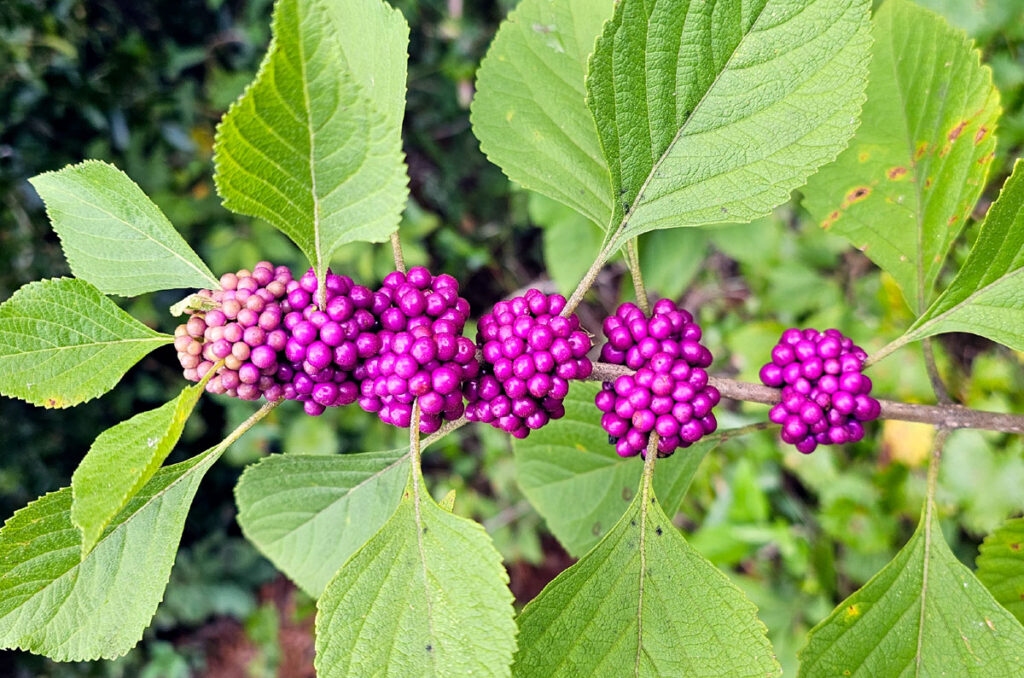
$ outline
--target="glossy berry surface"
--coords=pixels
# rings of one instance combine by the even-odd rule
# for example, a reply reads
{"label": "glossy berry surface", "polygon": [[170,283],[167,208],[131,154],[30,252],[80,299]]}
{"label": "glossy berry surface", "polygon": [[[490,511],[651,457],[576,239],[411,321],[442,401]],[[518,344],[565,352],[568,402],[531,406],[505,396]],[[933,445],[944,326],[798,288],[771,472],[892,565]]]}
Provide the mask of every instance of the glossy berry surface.
{"label": "glossy berry surface", "polygon": [[717,422],[712,411],[721,398],[718,390],[709,384],[706,369],[712,363],[712,353],[700,343],[702,332],[689,313],[666,298],[655,303],[650,319],[633,303],[620,305],[615,315],[607,318],[602,327],[608,342],[602,347],[601,358],[602,362],[624,365],[636,371],[633,375],[621,375],[613,382],[605,382],[594,402],[602,413],[601,423],[620,457],[630,457],[645,453],[653,430],[658,433],[658,456],[669,456],[678,448],[687,447],[717,429]]}
{"label": "glossy berry surface", "polygon": [[370,309],[379,327],[374,340],[367,339],[357,346],[357,353],[364,361],[355,372],[360,381],[359,404],[365,411],[376,413],[382,421],[404,428],[411,426],[413,400],[420,400],[420,432],[429,434],[437,431],[443,422],[458,419],[465,410],[462,392],[464,381],[477,376],[479,370],[473,342],[462,335],[470,310],[468,302],[459,296],[458,282],[447,274],[434,276],[424,267],[413,267],[406,273],[396,271],[386,277],[381,288],[373,294]]}
{"label": "glossy berry surface", "polygon": [[296,281],[287,268],[260,261],[253,269],[222,275],[220,290],[203,290],[197,293],[215,305],[213,309],[191,311],[191,318],[175,330],[177,355],[186,378],[197,382],[222,359],[224,363],[206,385],[208,391],[248,400],[285,398],[300,401],[308,415],[320,415],[327,408],[355,402],[360,387],[351,374],[359,364],[358,346],[374,339],[375,318],[369,311],[374,297],[369,289],[354,284],[349,277],[326,273],[323,311],[316,305],[318,282],[312,269]]}
{"label": "glossy berry surface", "polygon": [[302,402],[306,413],[315,416],[323,413],[326,408],[346,405],[356,401],[360,386],[354,374],[361,362],[358,347],[374,341],[376,321],[370,310],[374,296],[368,288],[354,284],[351,278],[328,272],[325,277],[322,310],[318,303],[319,281],[311,268],[298,280],[293,281],[286,286],[286,295],[280,304],[287,340],[279,358],[280,367],[276,377],[282,385],[284,397]]}
{"label": "glossy berry surface", "polygon": [[574,379],[586,379],[594,369],[587,355],[592,346],[590,335],[580,329],[579,320],[575,314],[563,318],[560,314],[567,304],[565,298],[557,294],[548,295],[531,288],[525,295],[499,302],[479,320],[477,345],[483,355],[480,376],[466,383],[465,392],[467,402],[466,415],[469,420],[487,423],[520,439],[554,419],[564,417],[563,401],[569,390],[569,382]]}
{"label": "glossy berry surface", "polygon": [[801,453],[810,454],[820,445],[841,444],[860,441],[864,435],[864,423],[876,419],[881,411],[878,401],[870,397],[871,379],[862,374],[866,353],[836,329],[828,329],[823,332],[813,329],[801,330],[792,328],[785,331],[771,353],[771,361],[760,369],[760,379],[765,385],[782,389],[781,400],[770,412],[770,420],[782,426],[781,437],[784,442],[794,445]]}

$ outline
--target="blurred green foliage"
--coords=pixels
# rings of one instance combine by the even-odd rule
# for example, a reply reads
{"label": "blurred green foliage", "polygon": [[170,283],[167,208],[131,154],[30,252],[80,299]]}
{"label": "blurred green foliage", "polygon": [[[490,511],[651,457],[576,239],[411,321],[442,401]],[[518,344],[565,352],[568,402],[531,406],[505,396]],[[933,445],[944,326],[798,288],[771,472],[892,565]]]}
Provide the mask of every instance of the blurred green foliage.
{"label": "blurred green foliage", "polygon": [[[158,204],[217,273],[249,266],[262,258],[301,269],[300,253],[278,232],[222,209],[212,186],[211,144],[218,117],[252,78],[268,42],[270,0],[5,0],[0,3],[0,300],[28,281],[69,273],[27,177],[87,158],[107,159],[126,171]],[[730,442],[706,458],[677,520],[697,548],[729,572],[760,608],[783,666],[790,674],[805,631],[885,564],[909,537],[921,506],[929,429],[888,422],[861,443],[804,457],[765,433]],[[590,264],[584,252],[598,249],[600,234],[556,204],[515,187],[481,155],[467,122],[474,72],[497,25],[516,0],[396,0],[412,27],[405,146],[413,194],[401,227],[407,260],[455,275],[478,313],[499,298],[532,283],[567,292]],[[784,325],[837,326],[871,351],[899,335],[910,321],[895,285],[841,239],[818,229],[791,205],[752,225],[651,233],[640,240],[640,257],[650,291],[682,299],[699,316],[719,370],[751,381]],[[190,638],[213,619],[235,619],[258,650],[249,675],[274,675],[281,659],[276,612],[258,592],[276,573],[241,537],[234,519],[232,489],[242,466],[270,452],[327,454],[389,449],[401,444],[404,434],[351,407],[313,420],[288,402],[233,447],[201,487],[164,602],[140,647],[118,662],[61,666],[23,653],[0,653],[0,675],[16,678],[91,676],[183,677],[203,672],[208,659]],[[170,348],[151,355],[110,394],[70,411],[47,411],[0,399],[0,512],[4,517],[44,492],[66,485],[76,464],[100,430],[173,397],[182,385]],[[473,427],[434,446],[424,461],[435,498],[456,489],[456,512],[482,520],[513,571],[515,588],[532,590],[551,576],[560,556],[516,485],[507,437],[488,427]],[[946,536],[962,561],[972,563],[979,540],[1006,516],[1024,511],[1024,449],[1018,437],[961,431],[948,443],[939,496]],[[921,0],[975,37],[1003,95],[999,155],[983,210],[1024,145],[1024,7],[1019,0]],[[1020,412],[1024,406],[1022,356],[969,336],[944,338],[939,361],[960,400],[977,408]],[[893,399],[929,402],[930,390],[919,349],[912,346],[871,369],[877,392]],[[246,403],[208,397],[190,422],[172,462],[206,448],[252,410]],[[623,262],[617,259],[600,278],[582,319],[595,332],[602,316],[634,293]],[[334,267],[372,286],[391,268],[389,248],[356,244],[339,253]],[[125,303],[139,319],[168,331],[175,323],[164,310],[184,293],[165,292]],[[724,428],[765,418],[766,407],[747,405],[721,414]],[[955,253],[954,263],[965,256],[976,227]]]}

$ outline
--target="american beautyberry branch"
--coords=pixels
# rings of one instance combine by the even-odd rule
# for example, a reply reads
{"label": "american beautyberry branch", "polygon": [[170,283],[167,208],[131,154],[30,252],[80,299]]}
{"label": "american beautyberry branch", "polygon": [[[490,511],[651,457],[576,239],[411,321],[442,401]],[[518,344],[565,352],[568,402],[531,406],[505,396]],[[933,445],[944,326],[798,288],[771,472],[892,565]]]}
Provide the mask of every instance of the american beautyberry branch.
{"label": "american beautyberry branch", "polygon": [[[970,428],[1024,434],[1024,416],[976,410],[953,404],[941,405],[925,405],[878,399],[882,410],[879,418],[925,423],[948,429]],[[780,390],[764,386],[738,381],[723,377],[711,376],[708,382],[720,391],[722,396],[737,400],[762,403],[771,405],[780,402]],[[627,367],[597,362],[589,379],[599,381],[612,381],[620,375],[634,373]]]}

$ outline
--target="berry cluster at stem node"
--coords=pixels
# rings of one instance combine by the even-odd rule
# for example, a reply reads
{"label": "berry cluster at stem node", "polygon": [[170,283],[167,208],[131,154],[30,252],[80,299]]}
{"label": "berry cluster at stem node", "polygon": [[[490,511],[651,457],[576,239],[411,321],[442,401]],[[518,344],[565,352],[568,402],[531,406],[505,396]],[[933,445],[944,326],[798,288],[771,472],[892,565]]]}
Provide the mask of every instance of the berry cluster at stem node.
{"label": "berry cluster at stem node", "polygon": [[593,345],[590,336],[580,329],[580,322],[575,313],[565,318],[560,315],[566,304],[565,298],[557,294],[547,295],[536,289],[530,289],[522,296],[499,302],[479,320],[477,342],[483,358],[479,378],[469,380],[465,387],[467,420],[488,423],[521,439],[550,421],[565,416],[563,401],[569,390],[569,382],[574,379],[584,379],[592,373],[593,365],[586,356]]}
{"label": "berry cluster at stem node", "polygon": [[862,374],[866,353],[837,330],[791,329],[785,331],[771,353],[771,361],[760,369],[760,380],[767,386],[782,389],[781,402],[773,407],[770,413],[771,421],[782,426],[781,439],[805,454],[813,452],[818,445],[837,445],[861,440],[865,433],[863,423],[876,419],[880,413],[880,403],[869,395],[872,387],[871,379]]}
{"label": "berry cluster at stem node", "polygon": [[471,311],[468,302],[459,296],[459,285],[453,277],[446,274],[434,276],[424,267],[413,267],[406,273],[395,271],[386,276],[380,289],[372,295],[372,313],[380,321],[374,348],[365,355],[366,361],[355,371],[360,383],[359,405],[366,411],[377,414],[382,421],[401,427],[410,427],[414,400],[418,399],[421,412],[420,431],[427,434],[437,431],[443,422],[458,419],[464,412],[462,389],[464,381],[478,375],[479,371],[473,342],[461,334]]}
{"label": "berry cluster at stem node", "polygon": [[301,401],[307,414],[315,416],[322,414],[327,407],[339,407],[356,401],[360,386],[353,375],[368,345],[374,343],[376,318],[369,312],[374,297],[368,288],[354,284],[349,277],[327,272],[324,283],[323,310],[317,306],[319,283],[315,273],[311,268],[298,280],[287,284],[287,294],[281,305],[284,326],[288,334],[276,379],[282,384],[285,398]]}
{"label": "berry cluster at stem node", "polygon": [[667,298],[655,303],[650,319],[633,303],[621,304],[615,315],[604,319],[603,330],[608,341],[602,348],[601,361],[628,366],[637,371],[632,375],[622,375],[613,382],[605,382],[594,402],[602,413],[601,424],[619,455],[625,458],[645,454],[651,431],[658,433],[658,457],[670,456],[678,447],[687,447],[718,428],[712,409],[720,400],[719,390],[709,385],[706,369],[712,362],[712,353],[699,342],[703,333],[690,314]]}
{"label": "berry cluster at stem node", "polygon": [[280,301],[287,293],[288,286],[294,283],[291,272],[284,266],[274,267],[268,262],[260,262],[250,271],[246,269],[221,276],[221,290],[199,290],[198,295],[215,303],[217,307],[206,311],[190,311],[192,317],[176,328],[174,345],[186,379],[198,382],[219,363],[223,361],[206,385],[207,392],[227,395],[245,400],[257,400],[264,396],[269,400],[278,400],[286,391],[278,376],[281,356],[289,337],[282,324],[283,314]]}

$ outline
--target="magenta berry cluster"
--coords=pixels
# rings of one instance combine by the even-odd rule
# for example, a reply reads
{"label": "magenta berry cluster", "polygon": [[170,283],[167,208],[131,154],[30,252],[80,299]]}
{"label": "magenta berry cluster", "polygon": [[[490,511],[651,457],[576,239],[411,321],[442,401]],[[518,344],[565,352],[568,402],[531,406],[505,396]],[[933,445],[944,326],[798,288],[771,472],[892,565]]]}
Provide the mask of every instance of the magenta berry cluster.
{"label": "magenta berry cluster", "polygon": [[204,312],[194,311],[188,321],[176,328],[174,345],[186,379],[200,382],[218,362],[224,361],[207,383],[206,388],[211,393],[223,393],[246,400],[258,400],[261,396],[273,401],[284,395],[284,388],[278,378],[280,354],[285,348],[289,336],[282,326],[282,313],[280,301],[294,282],[290,271],[284,266],[274,267],[268,262],[260,262],[250,271],[245,269],[222,276],[220,290],[202,290],[197,294],[217,306]]}
{"label": "magenta berry cluster", "polygon": [[348,277],[329,272],[325,275],[322,311],[318,299],[319,281],[311,268],[299,279],[286,285],[287,294],[281,305],[284,326],[288,335],[277,376],[286,398],[301,401],[306,413],[315,416],[323,413],[327,407],[337,407],[355,402],[359,393],[359,384],[353,375],[362,360],[370,355],[376,344],[376,319],[370,311],[374,295],[368,288],[357,285]]}
{"label": "magenta berry cluster", "polygon": [[446,421],[458,419],[464,412],[462,384],[479,373],[473,342],[462,334],[470,312],[469,302],[459,296],[459,285],[452,276],[445,274],[434,276],[424,267],[412,267],[407,273],[393,272],[384,279],[382,287],[373,295],[372,311],[379,321],[377,348],[356,373],[361,381],[359,404],[367,412],[376,413],[382,421],[401,427],[410,427],[413,411],[413,401],[418,398],[421,412],[420,429],[421,433],[434,433]]}
{"label": "magenta berry cluster", "polygon": [[771,353],[771,361],[760,369],[760,378],[765,385],[782,389],[781,400],[770,412],[770,420],[782,426],[781,437],[784,442],[794,445],[801,453],[810,454],[818,445],[841,444],[860,441],[865,433],[863,423],[876,419],[880,413],[880,405],[870,394],[873,382],[861,373],[867,354],[837,330],[791,329],[785,331]]}
{"label": "magenta berry cluster", "polygon": [[584,379],[591,374],[593,366],[587,355],[592,346],[590,335],[580,329],[579,318],[574,314],[564,317],[560,315],[566,305],[565,297],[557,294],[547,295],[536,289],[530,289],[525,295],[497,303],[491,311],[480,319],[478,326],[478,345],[482,355],[482,368],[479,378],[466,382],[465,393],[467,401],[466,415],[469,420],[488,423],[520,439],[554,419],[564,417],[563,401],[569,391],[569,382],[574,379]]}
{"label": "magenta berry cluster", "polygon": [[712,363],[712,353],[700,343],[702,333],[692,316],[669,299],[662,299],[655,304],[650,319],[633,303],[622,304],[614,315],[604,320],[603,331],[608,340],[601,352],[602,361],[626,366],[636,371],[631,375],[621,375],[613,382],[606,382],[595,398],[596,405],[602,413],[601,423],[620,457],[629,457],[645,453],[652,430],[658,434],[658,456],[670,456],[678,447],[687,447],[716,430],[717,422],[712,410],[720,398],[719,390],[709,385],[706,369]]}

